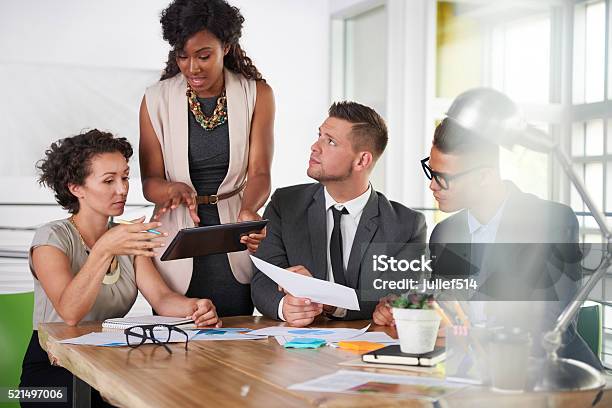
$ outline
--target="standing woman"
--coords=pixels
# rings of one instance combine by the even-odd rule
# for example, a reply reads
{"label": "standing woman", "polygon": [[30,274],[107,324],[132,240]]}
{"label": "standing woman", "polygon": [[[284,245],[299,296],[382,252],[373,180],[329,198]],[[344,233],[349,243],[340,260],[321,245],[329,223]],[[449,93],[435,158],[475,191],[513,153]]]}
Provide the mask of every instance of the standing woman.
{"label": "standing woman", "polygon": [[[160,220],[172,238],[178,230],[196,225],[205,226],[261,219],[257,213],[270,195],[270,172],[273,150],[274,99],[272,90],[239,45],[244,19],[238,9],[221,0],[175,0],[162,12],[161,21],[164,39],[172,46],[161,80],[146,90],[140,109],[140,161],[144,196],[156,205],[154,218]],[[155,259],[158,268],[171,288],[188,296],[204,297],[213,301],[220,316],[249,315],[254,311],[249,290],[253,267],[246,251],[165,262]],[[254,252],[265,235],[265,231],[242,238],[249,251]]]}

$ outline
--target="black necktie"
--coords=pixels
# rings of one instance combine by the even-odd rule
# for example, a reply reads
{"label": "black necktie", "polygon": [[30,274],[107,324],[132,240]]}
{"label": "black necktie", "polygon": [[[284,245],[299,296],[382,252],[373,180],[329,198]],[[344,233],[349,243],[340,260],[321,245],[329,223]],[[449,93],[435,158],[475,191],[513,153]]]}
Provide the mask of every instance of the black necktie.
{"label": "black necktie", "polygon": [[343,252],[341,226],[341,216],[344,214],[348,214],[348,210],[345,208],[338,210],[335,206],[331,206],[334,224],[330,241],[330,254],[332,270],[335,283],[341,284],[346,286],[345,274],[343,258]]}

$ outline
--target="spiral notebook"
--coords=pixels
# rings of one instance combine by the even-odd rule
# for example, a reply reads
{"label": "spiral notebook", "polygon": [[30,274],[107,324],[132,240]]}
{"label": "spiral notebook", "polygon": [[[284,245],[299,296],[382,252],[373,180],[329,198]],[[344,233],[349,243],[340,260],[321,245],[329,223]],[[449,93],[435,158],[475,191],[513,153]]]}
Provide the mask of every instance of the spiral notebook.
{"label": "spiral notebook", "polygon": [[158,316],[149,315],[145,316],[135,316],[123,318],[116,318],[106,319],[102,324],[102,329],[125,329],[133,326],[146,325],[164,324],[168,325],[181,326],[181,328],[190,328],[187,326],[193,326],[193,320],[189,318],[182,318],[163,316]]}

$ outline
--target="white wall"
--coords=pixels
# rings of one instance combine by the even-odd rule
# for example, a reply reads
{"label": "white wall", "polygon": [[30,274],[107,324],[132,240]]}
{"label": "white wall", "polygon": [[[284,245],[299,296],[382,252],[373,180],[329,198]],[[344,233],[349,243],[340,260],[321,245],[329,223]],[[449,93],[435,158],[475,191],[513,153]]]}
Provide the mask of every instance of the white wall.
{"label": "white wall", "polygon": [[[144,86],[155,80],[167,49],[161,39],[158,15],[165,1],[136,0],[125,2],[114,0],[103,2],[25,0],[0,3],[0,87],[3,97],[0,103],[0,139],[4,148],[0,152],[0,181],[5,187],[0,192],[0,202],[52,202],[52,195],[34,184],[34,163],[42,157],[45,148],[54,140],[81,132],[85,128],[99,127],[127,137],[133,142],[137,141],[137,108]],[[139,186],[133,186],[130,200],[143,201]]]}
{"label": "white wall", "polygon": [[[90,2],[74,0],[24,0],[0,3],[0,89],[4,89],[0,105],[0,138],[5,147],[0,153],[0,182],[11,187],[0,191],[0,201],[38,202],[52,200],[50,194],[39,191],[33,182],[34,164],[51,141],[76,133],[87,127],[98,127],[115,132],[137,143],[137,109],[145,86],[155,81],[164,65],[168,48],[161,38],[159,14],[168,2],[145,0]],[[237,0],[230,2],[239,7],[246,19],[242,44],[275,91],[277,109],[275,155],[273,167],[273,187],[306,181],[305,172],[309,148],[318,127],[324,118],[328,103],[329,37],[328,0],[285,1],[281,0]],[[130,200],[142,201],[135,177]]]}
{"label": "white wall", "polygon": [[114,67],[144,69],[159,69],[159,62],[168,51],[161,38],[161,29],[158,21],[160,11],[169,2],[162,0],[108,0],[101,2],[73,0],[22,0],[2,2],[0,6],[0,49],[2,49],[2,61],[75,65],[79,66]]}
{"label": "white wall", "polygon": [[310,146],[315,139],[320,125],[327,116],[329,88],[329,36],[330,24],[327,0],[235,0],[231,2],[239,7],[246,19],[243,46],[274,90],[277,109],[275,127],[275,153],[272,171],[273,188],[309,181],[306,172]]}

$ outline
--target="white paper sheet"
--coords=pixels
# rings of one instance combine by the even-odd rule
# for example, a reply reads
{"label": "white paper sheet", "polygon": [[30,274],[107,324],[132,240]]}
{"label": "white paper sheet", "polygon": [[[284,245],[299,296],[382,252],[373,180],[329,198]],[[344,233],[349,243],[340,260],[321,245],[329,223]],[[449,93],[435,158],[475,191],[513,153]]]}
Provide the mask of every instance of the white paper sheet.
{"label": "white paper sheet", "polygon": [[[287,389],[302,391],[327,392],[360,393],[367,389],[370,393],[386,393],[400,395],[410,395],[416,398],[421,398],[434,401],[450,393],[455,392],[465,387],[461,385],[447,382],[443,380],[405,375],[395,375],[375,373],[360,371],[339,370],[337,372],[297,384],[291,385]],[[401,388],[401,385],[409,385],[410,387]],[[397,388],[392,385],[399,385]]]}
{"label": "white paper sheet", "polygon": [[257,335],[274,336],[278,342],[283,346],[286,342],[299,337],[317,338],[322,339],[329,343],[352,339],[363,334],[369,329],[370,325],[369,325],[361,329],[341,328],[309,328],[279,327],[277,326],[254,330],[248,333],[251,335]]}
{"label": "white paper sheet", "polygon": [[196,335],[191,341],[214,341],[235,340],[266,340],[268,336],[255,336],[240,334],[229,333],[224,335]]}
{"label": "white paper sheet", "polygon": [[354,289],[338,284],[323,280],[305,276],[285,270],[276,266],[259,259],[251,255],[251,258],[256,267],[262,272],[292,295],[296,297],[308,298],[314,302],[334,306],[351,310],[360,310],[356,293]]}
{"label": "white paper sheet", "polygon": [[267,339],[268,336],[259,336],[250,334],[250,329],[238,329],[230,328],[226,329],[220,328],[222,329],[204,329],[194,332],[197,334],[190,340],[205,341],[240,340],[258,340]]}
{"label": "white paper sheet", "polygon": [[[93,332],[74,338],[61,340],[60,343],[68,344],[83,345],[106,346],[127,346],[126,337],[124,333],[120,331],[110,331],[106,332]],[[179,343],[185,341],[185,336],[173,330],[169,343]],[[189,340],[195,336],[195,332],[188,331],[187,333]],[[152,343],[152,340],[148,340],[144,343]]]}

